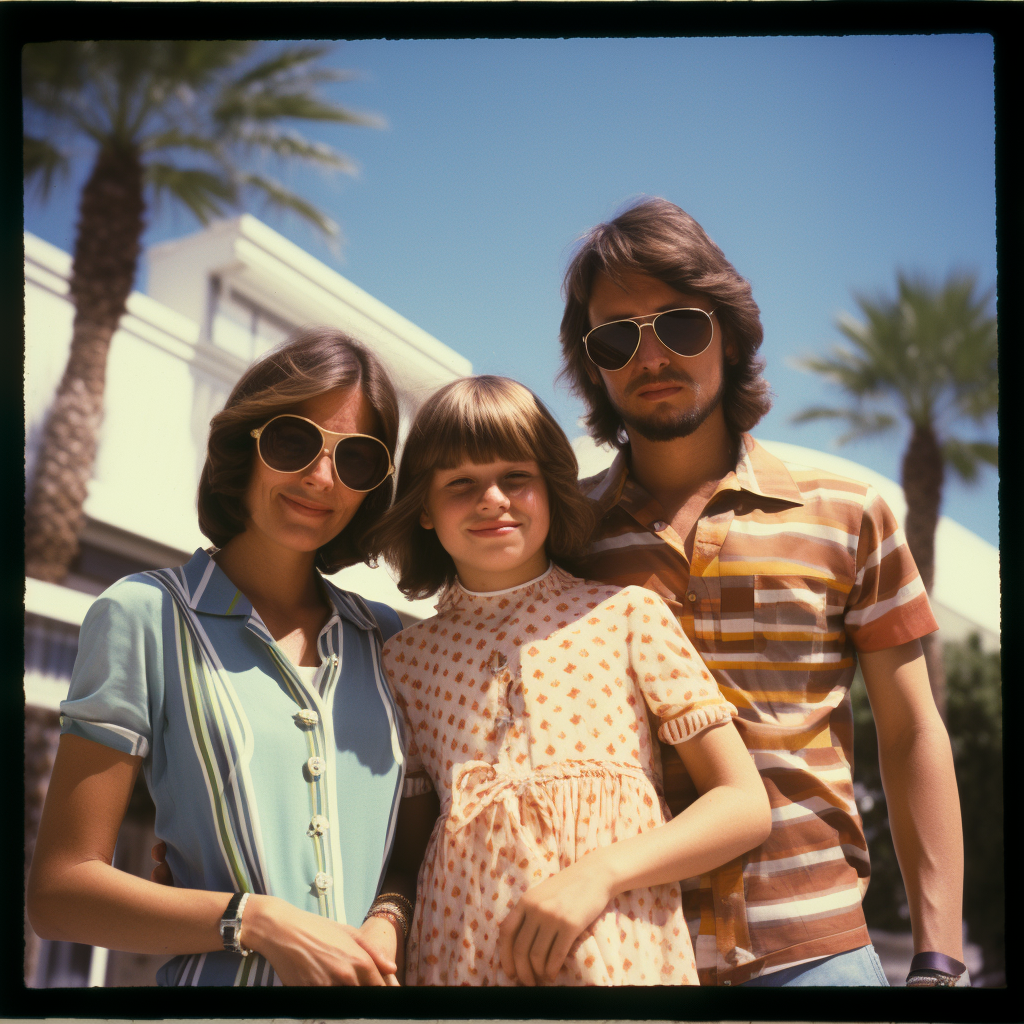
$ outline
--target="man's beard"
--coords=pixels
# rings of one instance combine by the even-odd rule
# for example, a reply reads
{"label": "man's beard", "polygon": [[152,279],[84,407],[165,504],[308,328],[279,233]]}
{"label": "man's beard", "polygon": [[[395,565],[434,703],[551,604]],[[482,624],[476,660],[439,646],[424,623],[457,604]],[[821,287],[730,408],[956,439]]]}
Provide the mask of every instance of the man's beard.
{"label": "man's beard", "polygon": [[[702,401],[702,389],[688,377],[685,381],[694,396],[693,404],[689,409],[666,415],[653,412],[645,417],[627,412],[615,404],[609,396],[609,400],[624,424],[646,440],[654,442],[662,442],[688,436],[698,429],[721,404],[725,384],[724,373],[715,394]],[[634,382],[632,390],[636,391],[651,383],[672,379],[683,381],[681,377],[640,379]]]}

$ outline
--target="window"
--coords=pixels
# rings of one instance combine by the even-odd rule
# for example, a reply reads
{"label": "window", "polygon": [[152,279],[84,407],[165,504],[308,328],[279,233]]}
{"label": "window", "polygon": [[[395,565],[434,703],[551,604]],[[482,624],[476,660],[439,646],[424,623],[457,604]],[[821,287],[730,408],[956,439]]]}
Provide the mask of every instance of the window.
{"label": "window", "polygon": [[212,278],[211,299],[210,338],[213,344],[247,362],[252,360],[287,338],[295,326],[261,306],[232,287],[223,285],[219,278]]}

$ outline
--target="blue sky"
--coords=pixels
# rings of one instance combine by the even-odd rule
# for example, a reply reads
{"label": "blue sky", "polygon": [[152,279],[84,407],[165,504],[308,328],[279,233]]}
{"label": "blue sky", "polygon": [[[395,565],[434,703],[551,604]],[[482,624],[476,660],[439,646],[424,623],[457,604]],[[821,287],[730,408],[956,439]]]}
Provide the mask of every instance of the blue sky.
{"label": "blue sky", "polygon": [[[824,351],[841,340],[834,321],[842,311],[857,312],[852,293],[893,293],[897,267],[941,281],[951,270],[974,270],[984,291],[995,284],[993,45],[988,35],[739,38],[353,41],[337,44],[328,60],[359,73],[357,80],[329,87],[332,99],[386,118],[386,130],[326,126],[309,132],[352,156],[361,170],[356,178],[297,173],[289,180],[340,223],[346,239],[339,256],[298,221],[253,209],[272,226],[471,360],[475,371],[510,374],[537,391],[573,438],[583,406],[562,386],[556,386],[561,278],[572,244],[583,232],[641,193],[666,196],[694,216],[752,285],[765,328],[764,356],[777,401],[754,435],[836,452],[897,480],[906,432],[835,449],[833,425],[791,425],[791,415],[808,404],[837,402],[842,397],[791,364],[794,357]],[[993,469],[973,488],[948,478],[942,512],[998,544],[997,477]],[[26,202],[26,228],[70,251],[79,174],[64,182],[45,206],[31,195]],[[165,210],[151,218],[146,245],[197,230],[190,215]]]}

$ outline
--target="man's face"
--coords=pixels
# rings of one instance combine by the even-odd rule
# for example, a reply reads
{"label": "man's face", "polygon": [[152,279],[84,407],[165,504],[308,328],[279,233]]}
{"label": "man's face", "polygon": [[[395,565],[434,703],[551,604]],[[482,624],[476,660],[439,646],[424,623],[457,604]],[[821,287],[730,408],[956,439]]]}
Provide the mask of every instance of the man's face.
{"label": "man's face", "polygon": [[700,355],[689,357],[677,355],[660,342],[649,322],[654,314],[672,309],[692,307],[712,311],[713,305],[707,297],[678,290],[654,277],[640,273],[621,274],[621,285],[599,271],[593,282],[588,309],[590,328],[618,319],[645,318],[639,348],[625,368],[611,371],[589,364],[588,369],[593,380],[602,382],[610,402],[626,425],[641,436],[652,441],[664,441],[691,434],[719,407],[724,381],[723,358],[735,359],[735,348],[730,342],[724,345],[718,318],[712,314],[714,329],[711,344]]}

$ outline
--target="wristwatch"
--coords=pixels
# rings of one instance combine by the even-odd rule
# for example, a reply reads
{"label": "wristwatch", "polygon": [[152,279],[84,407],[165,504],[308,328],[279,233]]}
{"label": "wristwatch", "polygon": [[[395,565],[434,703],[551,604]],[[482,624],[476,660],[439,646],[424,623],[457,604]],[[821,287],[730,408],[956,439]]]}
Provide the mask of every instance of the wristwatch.
{"label": "wristwatch", "polygon": [[906,982],[907,987],[970,987],[970,982],[966,965],[955,959],[944,954],[933,952],[923,952],[913,956]]}
{"label": "wristwatch", "polygon": [[219,929],[223,944],[224,950],[247,956],[251,950],[242,947],[239,940],[243,912],[250,894],[246,891],[233,894],[220,921]]}

